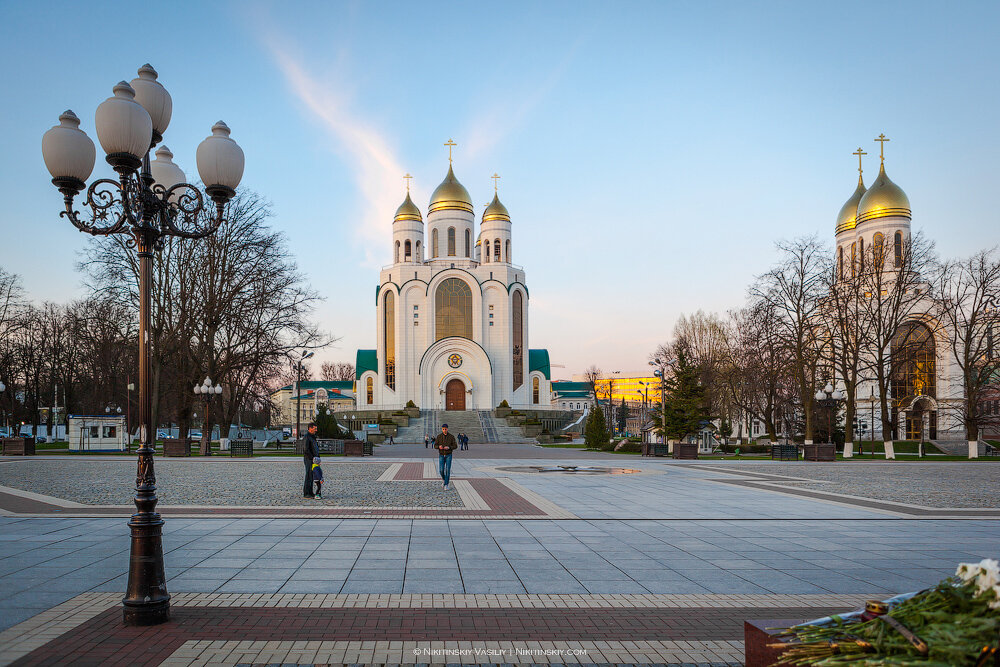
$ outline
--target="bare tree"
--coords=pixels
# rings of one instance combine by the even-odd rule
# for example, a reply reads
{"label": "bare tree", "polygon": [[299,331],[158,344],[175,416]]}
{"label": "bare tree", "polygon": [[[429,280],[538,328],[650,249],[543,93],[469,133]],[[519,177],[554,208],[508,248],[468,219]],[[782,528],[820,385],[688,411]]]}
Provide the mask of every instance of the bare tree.
{"label": "bare tree", "polygon": [[759,301],[775,314],[776,334],[780,339],[791,361],[799,405],[803,408],[805,425],[805,444],[811,444],[814,436],[813,410],[817,367],[820,355],[820,304],[824,294],[824,279],[830,269],[829,253],[816,238],[812,236],[776,244],[781,257],[777,266],[758,278],[750,290],[752,298]]}
{"label": "bare tree", "polygon": [[892,397],[892,379],[897,376],[909,361],[901,352],[909,348],[910,338],[920,330],[909,324],[918,321],[934,326],[928,312],[932,304],[928,296],[927,272],[934,266],[933,245],[922,234],[918,233],[906,238],[901,237],[890,251],[879,253],[866,261],[867,253],[860,254],[860,266],[850,268],[860,276],[860,316],[864,321],[866,370],[875,383],[881,409],[882,435],[886,459],[894,459],[893,435],[898,425],[898,417],[890,403],[903,397]]}
{"label": "bare tree", "polygon": [[598,383],[603,377],[603,371],[595,365],[592,365],[586,369],[584,373],[585,382],[589,385],[596,409],[598,395],[597,390]]}
{"label": "bare tree", "polygon": [[968,258],[944,263],[935,274],[935,295],[939,308],[939,317],[948,335],[950,350],[961,373],[961,382],[951,385],[957,395],[947,398],[960,399],[952,410],[955,419],[965,427],[970,459],[978,456],[978,440],[984,426],[995,424],[998,416],[985,413],[983,407],[986,396],[991,394],[1000,371],[1000,350],[995,349],[995,335],[1000,335],[1000,318],[997,310],[1000,305],[1000,258],[995,248],[978,252]]}
{"label": "bare tree", "polygon": [[349,381],[354,379],[355,375],[355,370],[354,365],[346,362],[324,362],[321,367],[321,378],[326,381]]}

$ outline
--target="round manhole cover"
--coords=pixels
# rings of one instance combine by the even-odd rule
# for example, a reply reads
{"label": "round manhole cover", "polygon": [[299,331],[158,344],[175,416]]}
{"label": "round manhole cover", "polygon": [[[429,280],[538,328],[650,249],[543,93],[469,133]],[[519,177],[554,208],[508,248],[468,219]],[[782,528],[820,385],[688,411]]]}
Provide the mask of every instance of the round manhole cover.
{"label": "round manhole cover", "polygon": [[506,472],[523,473],[557,473],[583,475],[609,475],[632,474],[641,472],[640,470],[634,469],[611,467],[557,465],[555,466],[518,466],[498,467],[497,470]]}

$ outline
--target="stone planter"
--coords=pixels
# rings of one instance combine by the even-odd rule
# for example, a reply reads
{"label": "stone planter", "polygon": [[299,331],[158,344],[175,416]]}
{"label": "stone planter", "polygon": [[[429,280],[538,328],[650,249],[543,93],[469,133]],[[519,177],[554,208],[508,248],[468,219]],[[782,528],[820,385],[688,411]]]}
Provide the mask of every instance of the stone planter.
{"label": "stone planter", "polygon": [[398,415],[394,414],[391,418],[395,424],[399,427],[405,427],[409,426],[409,419],[410,419],[408,415]]}
{"label": "stone planter", "polygon": [[[364,456],[364,445],[365,443],[359,440],[345,440],[343,446],[344,452],[344,456]],[[369,434],[369,438],[379,437],[375,434]]]}
{"label": "stone planter", "polygon": [[536,437],[541,434],[542,430],[544,428],[542,424],[525,424],[522,426],[524,435],[528,438],[532,438]]}
{"label": "stone planter", "polygon": [[812,444],[807,444],[802,446],[803,454],[803,459],[809,461],[836,461],[836,454],[835,445],[832,443],[816,443]]}
{"label": "stone planter", "polygon": [[[380,433],[373,433],[369,432],[367,435],[367,442],[374,444],[381,444],[385,442],[386,436]],[[346,454],[346,442],[345,444],[345,456]]]}
{"label": "stone planter", "polygon": [[404,410],[410,418],[415,419],[420,417],[420,407],[406,407]]}
{"label": "stone planter", "polygon": [[500,419],[504,419],[508,417],[512,409],[508,407],[496,407],[495,410],[495,416]]}
{"label": "stone planter", "polygon": [[391,424],[379,424],[379,433],[384,436],[389,436],[396,437],[398,430],[398,426],[395,423]]}
{"label": "stone planter", "polygon": [[192,438],[168,438],[163,441],[163,456],[191,456]]}
{"label": "stone planter", "polygon": [[2,443],[2,451],[3,455],[13,455],[22,456],[35,455],[35,442],[33,438],[28,438],[19,437],[15,438],[6,438],[0,439]]}
{"label": "stone planter", "polygon": [[674,446],[673,458],[678,459],[688,459],[686,460],[698,459],[698,443],[675,443]]}

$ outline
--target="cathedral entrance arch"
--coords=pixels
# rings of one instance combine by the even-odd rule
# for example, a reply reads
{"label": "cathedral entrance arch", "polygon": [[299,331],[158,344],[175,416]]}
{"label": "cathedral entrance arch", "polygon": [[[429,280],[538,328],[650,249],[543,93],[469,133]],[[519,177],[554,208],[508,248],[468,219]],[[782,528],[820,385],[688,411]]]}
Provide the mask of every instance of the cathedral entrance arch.
{"label": "cathedral entrance arch", "polygon": [[453,378],[446,384],[445,395],[445,410],[466,410],[465,401],[466,391],[465,384],[459,378]]}

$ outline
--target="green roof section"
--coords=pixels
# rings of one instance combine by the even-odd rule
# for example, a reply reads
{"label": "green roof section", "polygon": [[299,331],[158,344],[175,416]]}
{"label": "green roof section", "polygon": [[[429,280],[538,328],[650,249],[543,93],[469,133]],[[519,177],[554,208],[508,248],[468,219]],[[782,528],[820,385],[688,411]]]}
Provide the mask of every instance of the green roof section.
{"label": "green roof section", "polygon": [[359,378],[365,371],[372,371],[377,373],[378,369],[377,350],[372,349],[366,350],[358,349],[356,358],[355,379]]}
{"label": "green roof section", "polygon": [[546,379],[551,380],[551,370],[549,358],[549,354],[547,349],[529,349],[529,372],[538,371],[543,373]]}

